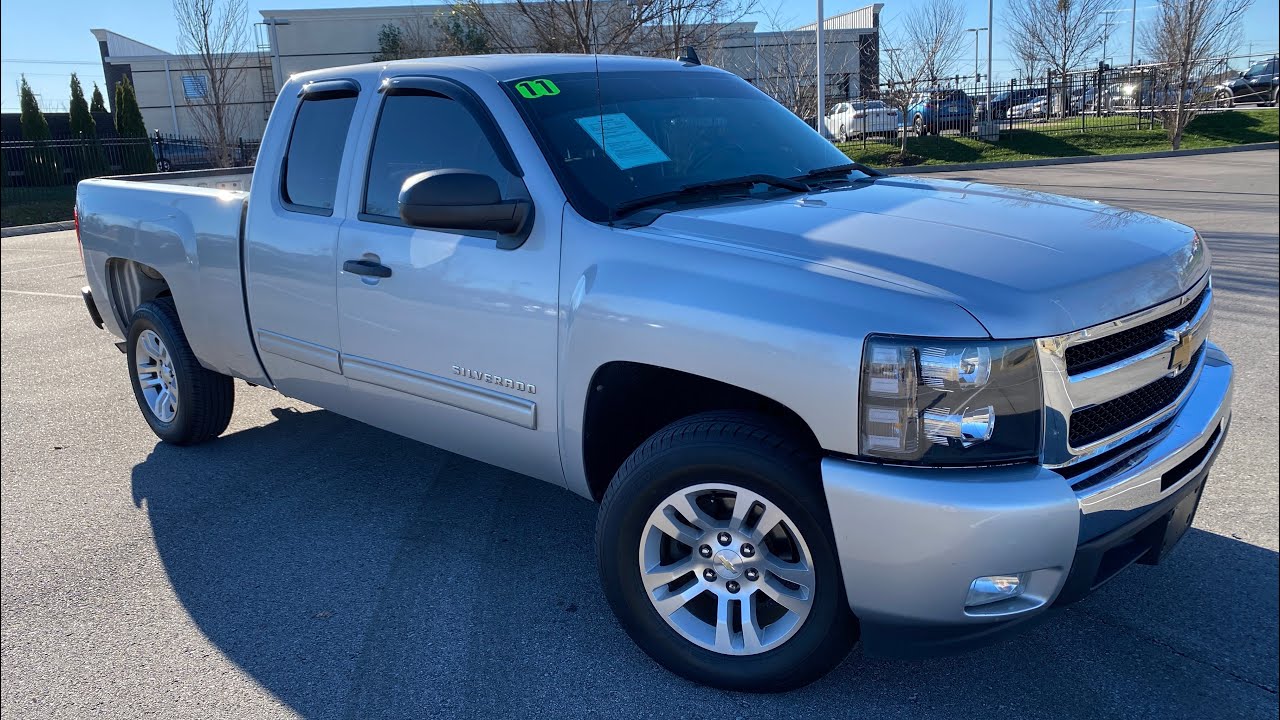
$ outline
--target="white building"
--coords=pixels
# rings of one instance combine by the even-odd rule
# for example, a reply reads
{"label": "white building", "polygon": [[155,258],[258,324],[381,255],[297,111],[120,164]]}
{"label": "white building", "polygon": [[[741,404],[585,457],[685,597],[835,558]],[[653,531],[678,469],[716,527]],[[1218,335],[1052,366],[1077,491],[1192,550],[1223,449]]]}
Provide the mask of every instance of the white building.
{"label": "white building", "polygon": [[[259,138],[278,89],[289,76],[303,71],[368,62],[379,53],[379,34],[385,27],[422,28],[424,19],[448,17],[449,5],[433,5],[261,11],[262,21],[254,26],[257,46],[234,59],[242,75],[236,83],[240,93],[236,100],[245,138]],[[169,134],[198,135],[193,113],[204,100],[207,80],[192,57],[170,53],[105,29],[93,29],[99,44],[109,94],[122,77],[131,77],[147,128]],[[738,74],[774,95],[802,115],[810,111],[793,96],[809,94],[813,86],[814,24],[786,31],[756,32],[756,23],[746,22],[724,27],[715,49],[702,49],[705,61]],[[878,84],[879,14],[882,7],[879,3],[826,19],[826,55],[827,95],[833,102],[867,92]]]}

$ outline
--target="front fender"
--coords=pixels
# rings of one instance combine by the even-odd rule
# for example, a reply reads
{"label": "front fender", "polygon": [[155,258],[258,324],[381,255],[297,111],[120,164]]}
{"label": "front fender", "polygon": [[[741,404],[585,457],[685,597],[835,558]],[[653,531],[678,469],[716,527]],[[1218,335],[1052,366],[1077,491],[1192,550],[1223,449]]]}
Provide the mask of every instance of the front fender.
{"label": "front fender", "polygon": [[872,331],[948,337],[985,337],[988,333],[966,312],[952,302],[833,268],[686,237],[676,237],[604,227],[587,222],[566,209],[560,295],[560,444],[568,488],[589,497],[583,458],[583,423],[591,379],[599,367],[613,361],[638,362],[706,377],[763,395],[791,409],[807,424],[825,450],[844,453],[856,453],[858,373],[863,338]]}

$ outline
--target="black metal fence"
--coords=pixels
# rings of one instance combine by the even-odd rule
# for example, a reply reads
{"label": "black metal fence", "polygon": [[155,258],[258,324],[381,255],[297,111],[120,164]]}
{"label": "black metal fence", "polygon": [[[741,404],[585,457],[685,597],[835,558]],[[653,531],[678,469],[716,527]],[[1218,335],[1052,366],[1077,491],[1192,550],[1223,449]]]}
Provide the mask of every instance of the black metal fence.
{"label": "black metal fence", "polygon": [[63,137],[42,141],[4,139],[0,144],[0,180],[5,226],[31,221],[70,219],[76,183],[84,179],[103,176],[213,168],[219,165],[245,166],[255,163],[259,145],[259,140],[239,140],[224,150],[200,138],[156,133],[147,138],[110,138],[94,139]]}
{"label": "black metal fence", "polygon": [[993,138],[1021,130],[1058,134],[1158,128],[1178,105],[1180,95],[1182,104],[1199,112],[1212,112],[1249,104],[1269,105],[1275,102],[1274,68],[1270,72],[1271,81],[1241,91],[1242,75],[1264,64],[1257,77],[1266,77],[1267,57],[1239,57],[1207,60],[1193,65],[1184,86],[1181,69],[1173,65],[1149,64],[1115,67],[1100,65],[1092,69],[1062,74],[1049,71],[1038,77],[1009,80],[988,84],[985,78],[959,76],[907,83],[886,83],[863,97],[832,103],[826,121],[829,134],[838,141],[857,141],[864,145],[878,141],[890,143],[900,140],[902,132],[912,136],[941,135]]}

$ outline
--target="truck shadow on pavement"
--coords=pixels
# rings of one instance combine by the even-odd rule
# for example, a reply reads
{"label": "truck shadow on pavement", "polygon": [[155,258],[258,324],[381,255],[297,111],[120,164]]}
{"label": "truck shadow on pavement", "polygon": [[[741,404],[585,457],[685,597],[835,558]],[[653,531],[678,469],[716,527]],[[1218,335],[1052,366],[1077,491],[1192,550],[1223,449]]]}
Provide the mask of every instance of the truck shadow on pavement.
{"label": "truck shadow on pavement", "polygon": [[305,717],[668,717],[680,707],[699,717],[979,716],[993,712],[1016,717],[1144,715],[1274,717],[1276,704],[1277,554],[1242,541],[1194,530],[1165,566],[1132,569],[1093,596],[1001,646],[957,657],[908,662],[863,659],[857,649],[839,669],[810,687],[786,695],[758,696],[711,691],[669,675],[636,649],[615,622],[599,591],[593,549],[595,505],[560,489],[385,433],[324,411],[277,410],[273,421],[191,449],[158,444],[132,474],[133,501],[149,515],[156,546],[177,597],[211,644],[292,710]]}

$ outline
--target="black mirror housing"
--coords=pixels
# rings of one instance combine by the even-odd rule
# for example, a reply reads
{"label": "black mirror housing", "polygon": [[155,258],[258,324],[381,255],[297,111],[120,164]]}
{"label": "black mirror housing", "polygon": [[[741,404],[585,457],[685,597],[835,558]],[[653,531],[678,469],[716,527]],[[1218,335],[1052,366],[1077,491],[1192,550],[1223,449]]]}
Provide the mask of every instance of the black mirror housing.
{"label": "black mirror housing", "polygon": [[410,226],[451,230],[491,231],[504,235],[520,235],[525,230],[532,215],[532,203],[526,200],[503,200],[496,180],[485,174],[463,169],[437,169],[416,174],[405,180],[399,195],[399,212],[402,220]]}

